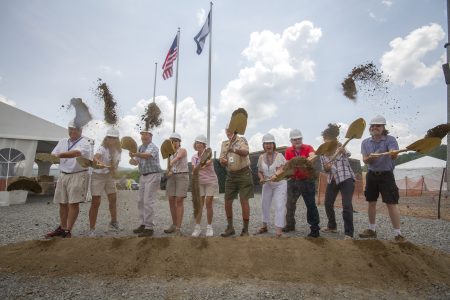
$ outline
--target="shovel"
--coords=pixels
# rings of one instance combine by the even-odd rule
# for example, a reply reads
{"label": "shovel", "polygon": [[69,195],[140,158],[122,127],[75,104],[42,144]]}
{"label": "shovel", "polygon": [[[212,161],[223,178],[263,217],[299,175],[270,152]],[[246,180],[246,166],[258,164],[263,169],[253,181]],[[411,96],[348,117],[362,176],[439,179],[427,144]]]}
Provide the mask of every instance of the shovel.
{"label": "shovel", "polygon": [[99,163],[93,161],[81,156],[80,156],[76,158],[77,162],[83,167],[86,168],[91,167],[95,169],[111,168],[109,166]]}
{"label": "shovel", "polygon": [[394,155],[398,154],[402,152],[413,151],[415,151],[422,154],[425,154],[431,151],[437,147],[441,144],[441,139],[437,137],[433,137],[429,138],[425,138],[418,140],[415,142],[409,145],[404,149],[389,151],[390,152],[376,153],[371,153],[370,156],[373,157],[378,157],[386,155]]}
{"label": "shovel", "polygon": [[315,161],[320,155],[324,155],[328,153],[334,153],[334,152],[337,147],[337,140],[331,140],[333,141],[326,142],[320,145],[315,152],[315,155],[307,158],[311,163]]}
{"label": "shovel", "polygon": [[246,133],[245,132],[247,124],[248,114],[245,109],[241,108],[239,108],[234,111],[233,111],[231,119],[228,128],[228,130],[234,133],[235,134],[237,133],[242,135]]}
{"label": "shovel", "polygon": [[136,153],[137,151],[137,144],[135,140],[132,137],[128,136],[124,136],[121,140],[121,148],[130,151],[128,152]]}
{"label": "shovel", "polygon": [[[352,139],[360,139],[362,136],[364,132],[366,126],[366,122],[363,118],[359,118],[351,123],[347,131],[345,138],[347,138],[347,139],[342,146],[343,149]],[[335,152],[333,156],[330,159],[330,163],[334,161],[339,153]]]}
{"label": "shovel", "polygon": [[169,161],[170,154],[171,155],[175,154],[175,149],[170,139],[166,139],[162,144],[160,149],[163,159],[166,159],[167,157],[167,175],[171,176]]}

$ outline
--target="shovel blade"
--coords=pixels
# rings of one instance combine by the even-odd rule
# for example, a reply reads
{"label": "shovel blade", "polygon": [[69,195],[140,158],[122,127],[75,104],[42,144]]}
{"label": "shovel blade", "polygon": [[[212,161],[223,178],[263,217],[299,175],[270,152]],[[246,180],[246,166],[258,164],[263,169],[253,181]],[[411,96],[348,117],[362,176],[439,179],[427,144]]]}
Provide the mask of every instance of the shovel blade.
{"label": "shovel blade", "polygon": [[228,130],[242,135],[246,133],[245,132],[247,124],[247,117],[244,113],[240,112],[234,114],[231,119],[230,121]]}
{"label": "shovel blade", "polygon": [[422,154],[425,154],[431,151],[437,147],[441,144],[441,139],[437,137],[433,137],[429,138],[424,138],[417,141],[413,143],[405,148],[409,150],[418,152]]}
{"label": "shovel blade", "polygon": [[366,125],[366,123],[364,119],[363,118],[359,118],[351,123],[347,131],[345,138],[350,139],[360,139],[362,136],[364,132]]}
{"label": "shovel blade", "polygon": [[315,152],[316,156],[317,155],[333,154],[334,153],[337,147],[337,140],[332,140],[334,141],[327,142],[320,145]]}
{"label": "shovel blade", "polygon": [[172,143],[170,139],[166,139],[162,144],[160,149],[163,159],[165,159],[169,157],[171,155],[175,153],[175,150]]}

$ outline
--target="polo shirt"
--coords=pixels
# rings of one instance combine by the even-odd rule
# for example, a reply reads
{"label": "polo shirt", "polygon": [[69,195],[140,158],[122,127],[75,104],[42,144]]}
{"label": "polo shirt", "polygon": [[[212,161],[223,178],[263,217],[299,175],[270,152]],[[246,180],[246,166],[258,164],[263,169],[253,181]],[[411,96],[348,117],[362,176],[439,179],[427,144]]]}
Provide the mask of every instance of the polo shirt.
{"label": "polo shirt", "polygon": [[[313,147],[309,145],[305,144],[302,144],[297,152],[293,146],[287,148],[285,152],[285,157],[287,161],[288,161],[295,157],[299,156],[303,157],[308,158],[310,153],[314,151]],[[291,178],[303,180],[303,179],[307,179],[309,176],[309,174],[297,168],[294,172],[293,176]]]}

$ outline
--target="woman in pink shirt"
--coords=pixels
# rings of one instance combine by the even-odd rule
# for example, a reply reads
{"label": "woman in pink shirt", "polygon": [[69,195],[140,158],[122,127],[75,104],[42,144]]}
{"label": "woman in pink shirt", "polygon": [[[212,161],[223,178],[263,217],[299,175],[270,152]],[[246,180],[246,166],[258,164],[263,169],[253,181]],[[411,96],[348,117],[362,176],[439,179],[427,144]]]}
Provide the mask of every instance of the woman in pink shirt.
{"label": "woman in pink shirt", "polygon": [[[200,167],[199,176],[199,188],[201,200],[201,204],[200,213],[196,217],[196,224],[192,236],[197,237],[201,234],[201,226],[200,226],[202,215],[203,206],[206,201],[207,219],[207,224],[206,237],[210,237],[213,236],[213,229],[211,224],[213,216],[213,200],[214,196],[218,191],[218,181],[217,176],[215,172],[212,160],[211,159],[206,162],[204,166]],[[197,152],[192,157],[192,167],[194,168],[199,167],[201,157],[204,152],[207,148],[207,140],[204,135],[200,135],[196,137],[194,144],[194,148]]]}

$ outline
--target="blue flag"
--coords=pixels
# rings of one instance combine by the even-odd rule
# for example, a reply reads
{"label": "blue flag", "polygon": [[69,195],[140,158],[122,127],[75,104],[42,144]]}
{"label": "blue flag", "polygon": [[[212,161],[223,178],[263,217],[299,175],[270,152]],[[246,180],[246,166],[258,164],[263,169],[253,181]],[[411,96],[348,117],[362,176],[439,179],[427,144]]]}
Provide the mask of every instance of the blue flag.
{"label": "blue flag", "polygon": [[203,26],[199,33],[194,37],[194,41],[196,42],[197,46],[197,54],[200,55],[203,49],[205,42],[206,38],[210,32],[211,28],[211,11],[210,11],[204,25]]}

